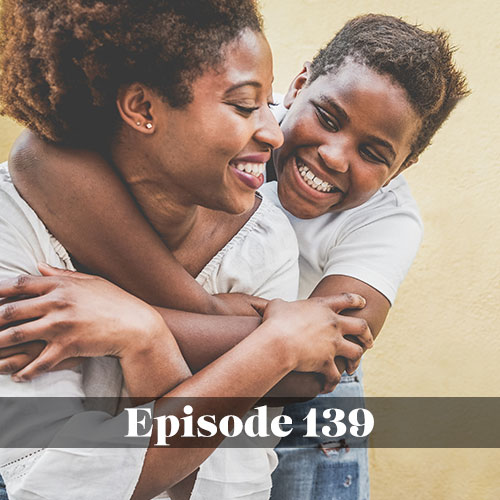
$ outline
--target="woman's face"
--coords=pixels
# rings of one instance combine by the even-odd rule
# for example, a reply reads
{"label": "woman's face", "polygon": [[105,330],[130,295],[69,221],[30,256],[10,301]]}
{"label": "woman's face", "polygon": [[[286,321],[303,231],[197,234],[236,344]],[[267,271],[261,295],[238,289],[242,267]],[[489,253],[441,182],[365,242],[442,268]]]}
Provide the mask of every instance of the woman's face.
{"label": "woman's face", "polygon": [[194,204],[231,213],[241,213],[253,207],[255,191],[262,185],[264,168],[270,157],[272,149],[281,146],[282,134],[269,108],[272,98],[272,55],[267,41],[263,35],[246,29],[240,37],[225,48],[225,58],[221,67],[209,69],[192,84],[194,100],[184,108],[176,110],[163,101],[156,125],[154,156],[158,171],[154,175],[155,181],[180,203],[188,205]]}

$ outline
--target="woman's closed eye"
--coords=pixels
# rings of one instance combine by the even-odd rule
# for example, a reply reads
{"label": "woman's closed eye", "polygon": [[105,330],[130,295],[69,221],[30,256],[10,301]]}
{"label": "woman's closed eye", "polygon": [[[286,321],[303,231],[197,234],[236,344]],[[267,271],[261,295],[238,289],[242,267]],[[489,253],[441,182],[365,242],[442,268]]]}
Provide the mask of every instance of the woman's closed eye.
{"label": "woman's closed eye", "polygon": [[232,103],[231,105],[241,114],[245,116],[249,116],[260,108],[260,106],[246,106],[239,104]]}

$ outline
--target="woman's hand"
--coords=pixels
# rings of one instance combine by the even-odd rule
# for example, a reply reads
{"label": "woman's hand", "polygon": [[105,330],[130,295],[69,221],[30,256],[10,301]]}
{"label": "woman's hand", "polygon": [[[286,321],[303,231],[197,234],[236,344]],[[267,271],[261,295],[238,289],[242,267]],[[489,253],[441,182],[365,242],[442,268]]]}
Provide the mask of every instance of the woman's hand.
{"label": "woman's hand", "polygon": [[[43,277],[26,276],[0,281],[0,297],[8,298],[10,302],[0,305],[0,349],[41,340],[47,344],[35,360],[15,375],[18,379],[27,380],[52,369],[61,362],[70,358],[103,356],[107,355],[122,357],[131,352],[137,352],[149,346],[168,329],[159,314],[150,306],[102,278],[56,269],[41,263],[39,269]],[[30,346],[28,352],[19,352],[13,361],[20,364],[32,355],[34,346]]]}
{"label": "woman's hand", "polygon": [[[14,375],[22,370],[32,362],[42,353],[46,346],[46,342],[42,341],[27,342],[27,343],[5,348],[0,348],[0,374],[10,375]],[[62,370],[74,368],[82,362],[82,358],[68,358],[52,368],[52,370]]]}
{"label": "woman's hand", "polygon": [[[344,294],[336,296],[311,298],[295,302],[287,302],[280,300],[270,301],[263,311],[263,323],[271,322],[276,329],[283,337],[285,346],[285,340],[289,341],[290,351],[295,360],[295,371],[322,373],[325,377],[324,393],[331,392],[340,380],[341,375],[335,363],[335,358],[341,356],[354,364],[358,362],[365,350],[373,346],[373,338],[366,320],[340,315],[339,313],[347,309],[361,309],[367,304],[361,296],[354,294]],[[354,339],[356,343],[346,338]]]}

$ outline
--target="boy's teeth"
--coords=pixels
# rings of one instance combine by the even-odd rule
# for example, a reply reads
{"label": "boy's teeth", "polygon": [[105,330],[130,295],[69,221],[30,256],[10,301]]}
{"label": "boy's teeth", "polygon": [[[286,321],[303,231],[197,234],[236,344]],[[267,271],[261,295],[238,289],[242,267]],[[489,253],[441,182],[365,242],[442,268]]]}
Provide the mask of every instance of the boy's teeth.
{"label": "boy's teeth", "polygon": [[265,168],[266,163],[244,163],[240,162],[235,165],[238,170],[248,173],[257,177],[264,174]]}
{"label": "boy's teeth", "polygon": [[306,166],[302,164],[299,164],[298,169],[300,174],[308,185],[318,191],[323,192],[331,192],[335,189],[333,185],[321,179],[314,175],[310,169]]}

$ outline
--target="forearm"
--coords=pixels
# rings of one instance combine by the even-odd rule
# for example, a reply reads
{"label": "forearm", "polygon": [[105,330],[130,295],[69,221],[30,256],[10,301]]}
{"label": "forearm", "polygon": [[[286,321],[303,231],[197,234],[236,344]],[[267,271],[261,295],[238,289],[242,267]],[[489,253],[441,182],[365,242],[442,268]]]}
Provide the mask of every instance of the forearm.
{"label": "forearm", "polygon": [[[317,373],[291,372],[267,393],[261,402],[270,406],[283,406],[294,403],[307,401],[317,396],[323,390],[324,384],[324,378],[322,374]],[[346,364],[344,358],[336,357],[335,363],[340,373],[345,372]]]}
{"label": "forearm", "polygon": [[130,397],[139,398],[137,405],[159,398],[191,376],[191,372],[179,349],[178,345],[170,332],[165,327],[160,341],[137,347],[126,352],[120,359],[125,384]]}
{"label": "forearm", "polygon": [[265,395],[261,402],[270,406],[284,406],[292,403],[306,401],[315,397],[321,392],[324,384],[324,379],[322,375],[314,373],[291,372],[285,377]]}
{"label": "forearm", "polygon": [[[156,308],[170,328],[188,365],[193,372],[197,372],[221,356],[240,342],[255,330],[261,323],[261,319],[256,317],[210,316],[160,308]],[[314,398],[321,392],[325,379],[319,374],[294,372],[289,374],[275,386],[271,390],[265,397],[273,398],[266,402],[273,406],[282,406],[290,403],[294,400],[303,401]],[[341,372],[346,368],[343,359],[337,358],[336,363]]]}
{"label": "forearm", "polygon": [[86,271],[105,277],[119,286],[149,303],[205,313],[214,312],[216,302],[189,274],[177,261],[144,217],[112,167],[100,154],[85,150],[75,150],[47,144],[28,131],[24,131],[14,144],[9,159],[9,168],[16,187],[26,201],[32,206],[48,228]]}
{"label": "forearm", "polygon": [[206,315],[161,308],[156,308],[161,315],[171,331],[184,357],[192,372],[197,372],[224,354],[244,339],[261,324],[261,318],[257,317],[223,316]]}
{"label": "forearm", "polygon": [[[160,399],[155,406],[155,416],[166,414],[182,417],[185,401],[172,399],[173,396],[190,397],[189,403],[193,408],[193,422],[203,415],[214,415],[218,421],[225,415],[229,414],[241,417],[274,385],[289,372],[293,365],[290,361],[289,352],[284,344],[263,325],[258,332],[244,340],[219,359],[180,385],[168,394],[169,398]],[[221,442],[224,436],[219,434],[211,438],[203,438],[203,444],[210,448],[174,448],[186,444],[186,438],[169,439],[171,446],[167,448],[150,448],[147,453],[142,473],[133,499],[147,499],[178,482],[197,468]],[[154,432],[151,443],[157,442]],[[268,361],[271,354],[273,361]]]}

